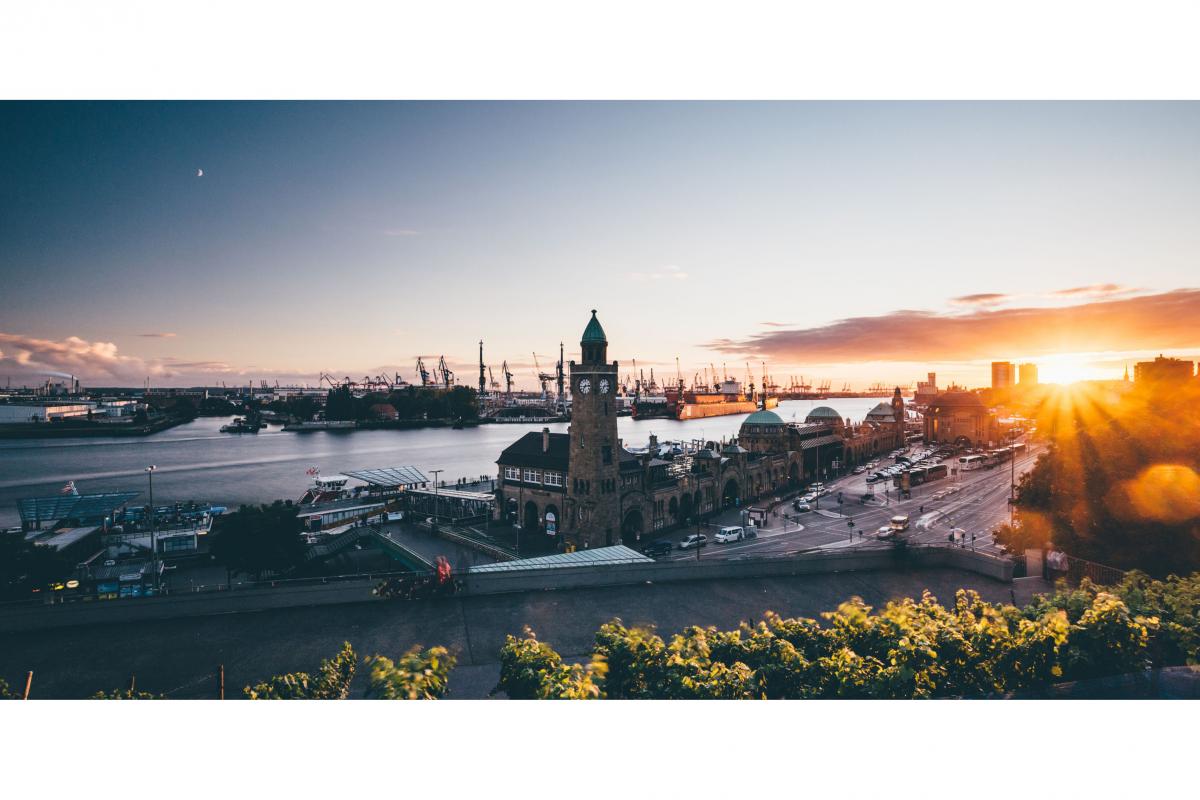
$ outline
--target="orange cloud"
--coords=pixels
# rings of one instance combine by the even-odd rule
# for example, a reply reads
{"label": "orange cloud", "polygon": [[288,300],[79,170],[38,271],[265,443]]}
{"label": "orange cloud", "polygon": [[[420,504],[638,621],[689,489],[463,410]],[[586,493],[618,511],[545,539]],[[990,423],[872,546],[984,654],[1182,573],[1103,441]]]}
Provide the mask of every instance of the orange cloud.
{"label": "orange cloud", "polygon": [[722,339],[708,343],[711,348],[724,352],[802,363],[857,363],[869,361],[971,361],[1013,355],[1032,356],[1056,353],[1180,349],[1200,346],[1200,330],[1194,323],[1200,311],[1200,289],[1183,289],[1157,294],[1055,307],[1032,307],[991,310],[981,308],[967,313],[950,314],[904,309],[880,316],[846,318],[815,328],[767,330],[741,339]]}

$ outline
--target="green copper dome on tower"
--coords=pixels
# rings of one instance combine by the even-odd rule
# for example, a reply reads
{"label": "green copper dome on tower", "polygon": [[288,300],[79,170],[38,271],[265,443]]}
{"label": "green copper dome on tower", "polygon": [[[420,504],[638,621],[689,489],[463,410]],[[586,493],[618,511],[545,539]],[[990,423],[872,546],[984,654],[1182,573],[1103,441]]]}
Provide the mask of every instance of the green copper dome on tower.
{"label": "green copper dome on tower", "polygon": [[581,343],[586,344],[607,344],[607,339],[604,331],[596,316],[596,309],[591,310],[592,317],[586,327],[582,337]]}

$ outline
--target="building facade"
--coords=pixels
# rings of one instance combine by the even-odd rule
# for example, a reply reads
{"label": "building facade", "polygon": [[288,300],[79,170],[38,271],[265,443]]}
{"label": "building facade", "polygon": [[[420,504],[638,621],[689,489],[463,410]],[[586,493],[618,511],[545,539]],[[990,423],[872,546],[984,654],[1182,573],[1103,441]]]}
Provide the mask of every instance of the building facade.
{"label": "building facade", "polygon": [[1039,384],[1039,374],[1037,364],[1031,363],[1024,363],[1019,365],[1019,385],[1025,388],[1030,388]]}
{"label": "building facade", "polygon": [[996,415],[992,413],[976,394],[963,391],[952,391],[938,395],[929,405],[924,413],[923,432],[926,443],[945,443],[976,447],[992,446],[1000,442],[1000,434]]}
{"label": "building facade", "polygon": [[991,388],[997,389],[1009,388],[1015,384],[1015,373],[1014,366],[1011,362],[1003,361],[991,362]]}
{"label": "building facade", "polygon": [[1135,363],[1134,382],[1138,384],[1152,384],[1181,385],[1192,379],[1194,375],[1194,367],[1193,362],[1181,359],[1164,357],[1161,354],[1152,361]]}

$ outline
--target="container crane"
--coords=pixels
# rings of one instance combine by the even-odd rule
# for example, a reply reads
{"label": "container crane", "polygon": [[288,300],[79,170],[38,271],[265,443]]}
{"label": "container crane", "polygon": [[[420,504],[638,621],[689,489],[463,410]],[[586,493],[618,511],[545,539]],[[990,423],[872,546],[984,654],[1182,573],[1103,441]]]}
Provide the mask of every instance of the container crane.
{"label": "container crane", "polygon": [[454,374],[447,366],[444,356],[440,356],[439,359],[438,369],[441,375],[444,388],[449,389],[453,384],[454,378]]}
{"label": "container crane", "polygon": [[502,364],[502,370],[505,382],[505,392],[507,397],[511,400],[514,381],[514,376],[507,366],[507,361],[505,360]]}
{"label": "container crane", "polygon": [[420,378],[421,386],[426,387],[430,386],[433,382],[431,379],[430,374],[423,362],[422,358],[418,356],[416,364],[416,371]]}

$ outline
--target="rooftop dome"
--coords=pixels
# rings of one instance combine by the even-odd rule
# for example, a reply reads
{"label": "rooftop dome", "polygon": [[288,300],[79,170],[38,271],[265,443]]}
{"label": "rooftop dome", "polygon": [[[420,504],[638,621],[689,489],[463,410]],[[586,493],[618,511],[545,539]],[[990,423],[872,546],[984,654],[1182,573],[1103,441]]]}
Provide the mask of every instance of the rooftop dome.
{"label": "rooftop dome", "polygon": [[806,418],[805,422],[835,420],[841,420],[840,414],[835,410],[827,406],[821,406],[811,410]]}
{"label": "rooftop dome", "polygon": [[750,415],[742,424],[743,426],[754,425],[782,425],[783,421],[775,412],[768,410],[759,410]]}
{"label": "rooftop dome", "polygon": [[596,316],[596,309],[591,310],[592,316],[586,327],[582,337],[581,343],[590,343],[607,344],[606,335]]}

